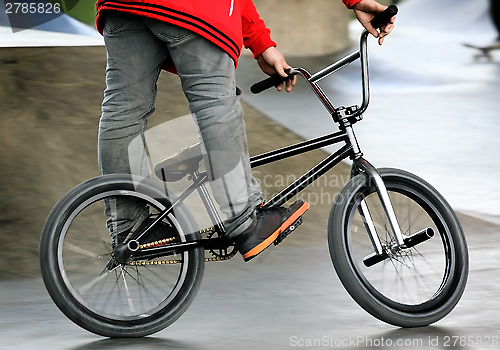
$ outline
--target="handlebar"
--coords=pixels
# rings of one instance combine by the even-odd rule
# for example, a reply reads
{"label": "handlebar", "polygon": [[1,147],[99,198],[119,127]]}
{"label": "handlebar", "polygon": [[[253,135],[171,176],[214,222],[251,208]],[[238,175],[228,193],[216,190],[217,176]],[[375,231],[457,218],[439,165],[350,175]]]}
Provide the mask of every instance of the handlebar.
{"label": "handlebar", "polygon": [[276,86],[290,79],[295,75],[292,70],[293,69],[286,69],[285,72],[289,75],[286,77],[282,77],[281,75],[277,74],[271,76],[263,80],[252,85],[250,89],[252,93],[257,94],[266,90],[274,86]]}
{"label": "handlebar", "polygon": [[[368,31],[364,30],[361,35],[360,44],[360,50],[349,55],[318,72],[312,75],[302,68],[295,68],[286,70],[288,77],[283,77],[278,74],[271,76],[266,79],[252,85],[250,89],[252,93],[256,94],[272,87],[280,84],[290,79],[297,74],[302,75],[311,85],[314,91],[332,115],[335,111],[335,109],[316,83],[330,74],[360,58],[361,62],[362,76],[362,86],[363,94],[361,107],[355,112],[353,116],[360,116],[366,109],[369,102],[369,81],[368,72],[367,43]],[[370,22],[373,27],[378,29],[389,22],[391,18],[397,14],[398,10],[397,5],[391,5],[379,14]]]}
{"label": "handlebar", "polygon": [[388,24],[392,17],[396,15],[398,13],[398,9],[396,5],[390,5],[382,12],[377,15],[370,23],[374,28],[379,29],[383,26],[383,25]]}

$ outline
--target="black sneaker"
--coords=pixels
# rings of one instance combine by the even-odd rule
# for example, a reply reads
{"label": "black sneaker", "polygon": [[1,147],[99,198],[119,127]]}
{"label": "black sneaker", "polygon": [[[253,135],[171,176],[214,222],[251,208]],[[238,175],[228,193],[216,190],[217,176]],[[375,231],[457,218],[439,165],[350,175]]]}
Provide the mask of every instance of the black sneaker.
{"label": "black sneaker", "polygon": [[275,241],[277,237],[299,219],[309,207],[310,204],[299,199],[288,208],[280,207],[275,207],[262,209],[258,209],[257,218],[249,228],[234,238],[235,245],[243,257],[245,261],[249,261],[263,251]]}

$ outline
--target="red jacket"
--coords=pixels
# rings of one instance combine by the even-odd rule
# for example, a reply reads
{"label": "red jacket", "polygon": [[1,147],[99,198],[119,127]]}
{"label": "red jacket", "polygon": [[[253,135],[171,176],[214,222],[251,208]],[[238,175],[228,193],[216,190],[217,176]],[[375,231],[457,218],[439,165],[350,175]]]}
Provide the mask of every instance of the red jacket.
{"label": "red jacket", "polygon": [[98,31],[102,34],[104,23],[104,15],[106,10],[117,10],[153,18],[181,26],[199,34],[219,46],[231,56],[237,65],[242,45],[251,50],[255,58],[268,48],[277,45],[271,39],[269,30],[257,12],[252,0],[219,0],[215,1],[199,0],[97,0],[97,15],[96,24]]}
{"label": "red jacket", "polygon": [[[97,0],[97,15],[96,24],[98,31],[102,34],[104,23],[104,14],[106,10],[117,10],[157,19],[177,25],[193,31],[213,42],[229,54],[237,64],[242,45],[251,50],[255,58],[268,48],[277,45],[270,37],[270,31],[258,14],[252,0],[219,0],[215,1],[201,0]],[[345,5],[350,8],[362,0],[342,0]]]}

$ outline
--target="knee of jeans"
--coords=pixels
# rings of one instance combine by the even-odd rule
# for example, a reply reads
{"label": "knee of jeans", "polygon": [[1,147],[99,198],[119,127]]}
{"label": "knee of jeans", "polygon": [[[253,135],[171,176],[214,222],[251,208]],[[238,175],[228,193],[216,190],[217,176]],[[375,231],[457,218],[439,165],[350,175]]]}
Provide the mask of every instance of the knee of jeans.
{"label": "knee of jeans", "polygon": [[109,83],[104,92],[104,98],[102,104],[102,113],[101,120],[107,121],[126,122],[133,120],[138,120],[146,118],[154,112],[154,108],[157,89],[156,85],[148,88],[142,84],[135,86],[128,84],[122,84],[115,82]]}
{"label": "knee of jeans", "polygon": [[117,93],[118,96],[106,96],[102,104],[101,124],[111,122],[123,126],[139,124],[143,124],[154,111],[154,98],[148,98],[132,99],[124,97],[119,93]]}
{"label": "knee of jeans", "polygon": [[99,123],[99,137],[100,141],[106,140],[129,139],[134,138],[142,134],[146,130],[148,116],[151,112],[145,115],[141,113],[127,113],[123,112],[117,113],[102,113]]}
{"label": "knee of jeans", "polygon": [[243,122],[243,109],[237,96],[227,97],[209,98],[190,103],[190,107],[195,117],[197,122],[201,129],[213,126],[222,129],[227,129],[238,128]]}

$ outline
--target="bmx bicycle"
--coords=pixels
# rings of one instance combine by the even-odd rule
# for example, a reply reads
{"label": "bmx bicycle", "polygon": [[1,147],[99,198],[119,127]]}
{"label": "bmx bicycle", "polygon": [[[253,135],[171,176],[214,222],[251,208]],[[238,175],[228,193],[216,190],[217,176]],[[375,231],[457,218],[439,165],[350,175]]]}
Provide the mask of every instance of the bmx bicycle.
{"label": "bmx bicycle", "polygon": [[[47,290],[55,303],[68,318],[88,331],[107,337],[140,337],[155,333],[170,325],[184,313],[197,293],[203,276],[205,262],[228,260],[236,254],[234,246],[224,235],[224,226],[208,189],[208,175],[199,167],[203,158],[196,145],[167,159],[155,167],[155,173],[164,181],[176,181],[187,176],[191,184],[178,196],[169,193],[161,181],[120,174],[101,176],[85,181],[65,194],[51,211],[43,228],[40,244],[40,259],[42,274]],[[411,173],[393,168],[376,169],[364,158],[355,136],[353,125],[360,121],[369,101],[367,42],[368,33],[364,30],[360,39],[360,49],[312,75],[303,68],[293,68],[288,74],[302,76],[330,114],[339,131],[327,135],[252,157],[251,166],[255,167],[333,144],[341,144],[340,148],[264,204],[268,206],[281,205],[346,158],[352,161],[351,178],[338,195],[332,206],[328,222],[328,244],[333,265],[343,285],[355,301],[370,314],[387,323],[401,327],[425,326],[442,319],[456,306],[465,288],[468,272],[468,254],[466,242],[460,223],[449,204],[431,185]],[[326,76],[357,59],[361,60],[362,106],[334,107],[317,83]],[[106,225],[105,202],[111,203],[118,198],[132,199],[148,208],[148,220],[134,228],[124,242],[114,245]],[[194,192],[198,193],[213,224],[211,228],[200,230],[184,201]],[[392,6],[374,20],[374,27],[386,23],[398,10]],[[258,92],[278,84],[275,76],[253,85],[252,90]],[[302,222],[300,218],[273,242],[277,245]],[[153,238],[158,226],[165,235]]]}

